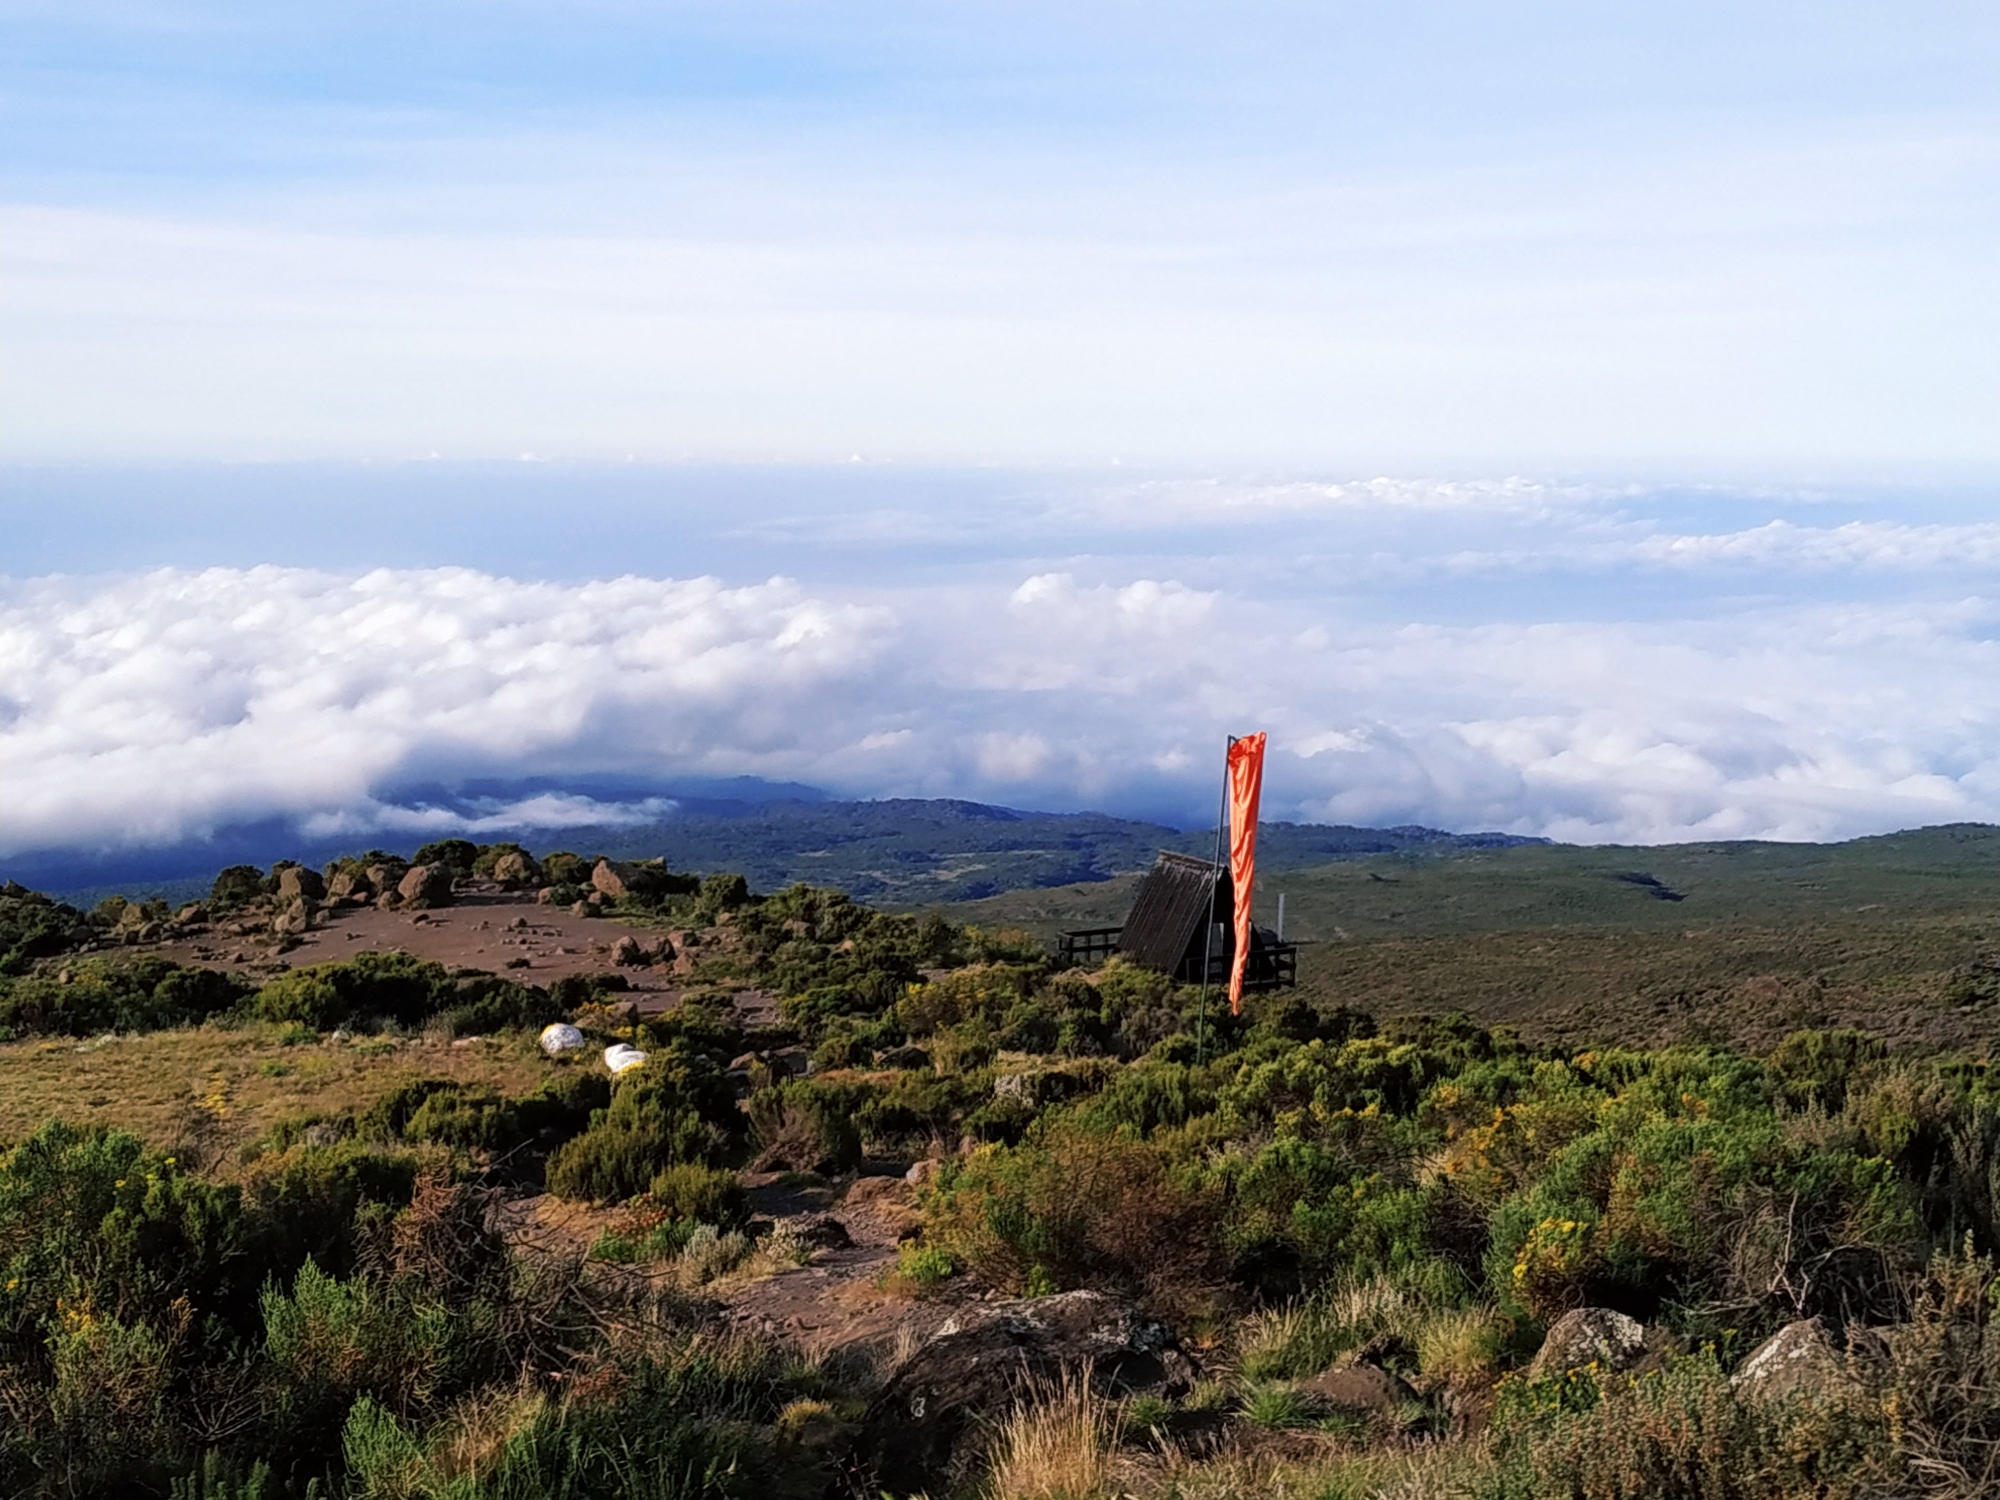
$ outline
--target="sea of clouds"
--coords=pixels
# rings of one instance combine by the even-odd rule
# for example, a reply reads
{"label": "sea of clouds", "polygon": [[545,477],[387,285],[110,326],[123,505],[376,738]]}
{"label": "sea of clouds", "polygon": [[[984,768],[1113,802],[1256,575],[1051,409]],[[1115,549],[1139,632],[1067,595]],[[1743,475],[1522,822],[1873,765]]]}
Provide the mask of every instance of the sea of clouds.
{"label": "sea of clouds", "polygon": [[[1203,814],[1213,803],[1224,736],[1263,728],[1272,740],[1267,817],[1499,830],[1586,841],[1839,837],[2000,813],[2000,524],[1816,499],[1566,489],[1532,484],[1227,484],[1163,481],[1037,486],[999,519],[910,502],[790,512],[780,503],[708,518],[739,575],[539,579],[495,567],[145,566],[0,581],[0,852],[165,845],[255,820],[284,819],[313,837],[652,821],[672,804],[556,791],[455,809],[410,806],[393,787],[513,778],[760,776],[861,796],[964,796],[1022,806]],[[792,565],[787,576],[743,576],[762,547]]]}

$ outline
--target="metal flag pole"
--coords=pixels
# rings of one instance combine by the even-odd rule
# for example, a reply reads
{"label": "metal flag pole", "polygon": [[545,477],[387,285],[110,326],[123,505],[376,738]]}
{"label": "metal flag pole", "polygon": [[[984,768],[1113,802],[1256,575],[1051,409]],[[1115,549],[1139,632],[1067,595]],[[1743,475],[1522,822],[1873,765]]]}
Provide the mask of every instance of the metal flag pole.
{"label": "metal flag pole", "polygon": [[1237,737],[1227,736],[1225,752],[1225,766],[1216,832],[1215,847],[1204,943],[1204,960],[1197,1020],[1197,1065],[1205,1061],[1205,1035],[1206,1005],[1211,975],[1213,938],[1216,925],[1214,912],[1215,896],[1219,890],[1224,830],[1227,817],[1229,790],[1228,748],[1233,747]]}

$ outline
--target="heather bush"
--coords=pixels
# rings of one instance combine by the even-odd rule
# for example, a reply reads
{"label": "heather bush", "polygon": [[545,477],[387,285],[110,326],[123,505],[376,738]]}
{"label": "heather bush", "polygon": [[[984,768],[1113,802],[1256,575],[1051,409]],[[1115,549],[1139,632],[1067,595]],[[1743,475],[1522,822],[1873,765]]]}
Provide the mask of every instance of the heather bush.
{"label": "heather bush", "polygon": [[219,970],[183,967],[155,955],[139,958],[81,959],[56,972],[0,979],[0,1034],[47,1034],[85,1036],[106,1032],[143,1032],[197,1024],[232,1010],[250,992],[247,984]]}
{"label": "heather bush", "polygon": [[596,1201],[621,1200],[645,1192],[662,1170],[679,1164],[717,1164],[728,1143],[718,1127],[702,1117],[678,1079],[665,1068],[651,1062],[618,1081],[608,1107],[593,1116],[590,1128],[563,1144],[549,1159],[546,1170],[548,1189],[559,1196]]}

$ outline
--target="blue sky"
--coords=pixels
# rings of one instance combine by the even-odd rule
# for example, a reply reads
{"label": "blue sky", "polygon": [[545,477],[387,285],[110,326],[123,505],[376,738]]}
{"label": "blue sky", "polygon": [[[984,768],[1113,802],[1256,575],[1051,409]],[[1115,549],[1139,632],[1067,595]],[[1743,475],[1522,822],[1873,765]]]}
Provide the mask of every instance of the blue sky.
{"label": "blue sky", "polygon": [[1252,464],[1488,473],[1526,468],[1656,479],[1992,473],[2000,318],[1990,267],[2000,246],[2000,21],[1984,6],[1449,4],[354,4],[16,3],[0,6],[6,364],[0,442],[34,461],[575,457],[715,460]]}
{"label": "blue sky", "polygon": [[979,4],[0,4],[0,784],[0,852],[166,842],[273,817],[316,832],[416,827],[390,788],[476,777],[766,775],[863,795],[933,794],[1200,816],[1223,734],[1271,730],[1273,815],[1496,828],[1589,840],[1840,836],[2000,812],[2000,11],[1971,5]]}

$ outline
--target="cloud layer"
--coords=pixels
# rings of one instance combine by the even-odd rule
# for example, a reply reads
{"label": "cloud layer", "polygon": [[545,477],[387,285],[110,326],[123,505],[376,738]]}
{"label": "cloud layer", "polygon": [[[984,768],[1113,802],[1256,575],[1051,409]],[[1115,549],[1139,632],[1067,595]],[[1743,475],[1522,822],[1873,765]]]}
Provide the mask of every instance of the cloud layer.
{"label": "cloud layer", "polygon": [[[1176,489],[1118,491],[1056,509],[1072,522],[1153,507],[1146,561],[1097,554],[1054,565],[991,555],[950,569],[826,567],[818,577],[735,586],[710,577],[533,583],[464,568],[381,569],[349,575],[274,566],[34,579],[0,586],[0,853],[164,843],[274,817],[321,835],[567,825],[657,817],[671,809],[557,793],[451,812],[399,806],[386,788],[478,778],[763,775],[861,795],[963,795],[1024,805],[1184,812],[1193,822],[1209,804],[1225,733],[1271,731],[1270,816],[1500,829],[1594,842],[1734,837],[1825,838],[1959,819],[2000,819],[2000,593],[1986,587],[1996,549],[1991,524],[1762,520],[1730,530],[1678,531],[1595,497],[1512,484],[1460,496],[1449,487],[1250,487],[1186,514],[1267,514],[1234,554],[1170,555]],[[1604,593],[1664,579],[1683,607],[1591,615],[1545,578],[1452,619],[1453,578],[1567,569]],[[1344,586],[1360,553],[1325,562],[1328,537],[1376,527],[1397,543],[1356,543],[1397,584],[1366,597]],[[1254,564],[1295,565],[1285,587],[1257,587]],[[1894,589],[1850,586],[1881,574]]]}

